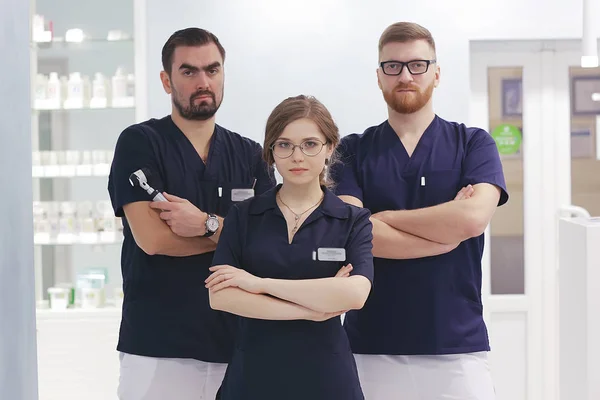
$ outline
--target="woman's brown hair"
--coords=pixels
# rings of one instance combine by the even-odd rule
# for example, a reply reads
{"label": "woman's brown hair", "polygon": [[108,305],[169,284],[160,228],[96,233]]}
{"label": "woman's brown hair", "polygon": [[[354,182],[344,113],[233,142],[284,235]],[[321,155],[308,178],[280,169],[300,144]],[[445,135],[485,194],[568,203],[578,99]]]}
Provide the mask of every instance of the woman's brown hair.
{"label": "woman's brown hair", "polygon": [[322,103],[312,96],[299,95],[299,96],[287,98],[274,108],[267,121],[263,151],[263,158],[269,166],[273,165],[275,161],[272,151],[272,147],[279,138],[286,127],[291,123],[297,120],[306,118],[311,120],[316,124],[326,140],[326,144],[333,148],[333,154],[326,162],[326,166],[320,174],[320,184],[331,187],[333,183],[329,179],[326,172],[328,166],[332,165],[336,160],[336,154],[335,150],[340,140],[339,130],[330,113]]}

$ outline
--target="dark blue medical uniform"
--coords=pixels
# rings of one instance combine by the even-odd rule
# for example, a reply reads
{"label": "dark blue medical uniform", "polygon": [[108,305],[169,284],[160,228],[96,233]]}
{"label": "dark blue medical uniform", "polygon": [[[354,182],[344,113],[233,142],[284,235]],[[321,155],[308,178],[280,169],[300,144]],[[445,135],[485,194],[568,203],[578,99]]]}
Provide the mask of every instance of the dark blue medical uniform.
{"label": "dark blue medical uniform", "polygon": [[[243,269],[258,277],[281,279],[315,279],[333,277],[342,266],[352,262],[353,268],[352,275],[362,275],[373,281],[372,249],[372,227],[368,210],[345,204],[330,191],[324,188],[325,194],[321,205],[307,217],[289,245],[286,221],[275,200],[280,186],[262,195],[234,206],[227,218],[213,262],[214,265],[226,264]],[[279,321],[241,318],[234,356],[228,367],[222,387],[222,400],[328,400],[337,399],[352,400],[363,399],[354,359],[339,316],[323,322],[314,322],[306,320]],[[313,256],[320,248],[346,249],[345,261],[320,261]]]}
{"label": "dark blue medical uniform", "polygon": [[[345,325],[354,353],[361,354],[415,355],[465,353],[489,350],[488,336],[482,313],[481,290],[481,260],[484,244],[482,235],[465,241],[449,253],[437,256],[406,260],[374,259],[376,274],[372,293],[364,308],[347,314]],[[368,129],[362,134],[353,134],[343,138],[340,148],[342,163],[332,168],[333,177],[338,183],[335,194],[355,196],[374,214],[386,210],[408,210],[429,207],[453,200],[459,190],[469,184],[488,183],[501,188],[500,206],[508,200],[501,163],[495,142],[485,131],[446,121],[436,116],[421,138],[411,157],[388,122]]]}
{"label": "dark blue medical uniform", "polygon": [[[214,252],[188,257],[174,257],[162,255],[148,255],[136,244],[127,221],[124,217],[124,238],[121,261],[124,286],[124,300],[118,350],[126,353],[151,357],[190,358],[208,362],[229,362],[233,351],[232,316],[210,309],[204,281],[208,276]],[[119,136],[109,178],[108,188],[116,216],[123,217],[123,206],[129,203],[150,200],[143,189],[130,186],[128,179],[131,173],[141,168],[150,170],[149,184],[156,189],[187,199],[201,210],[225,217],[233,203],[231,193],[232,189],[254,188],[257,195],[275,186],[274,178],[261,158],[261,145],[217,125],[211,139],[206,166],[192,144],[169,117],[154,119],[128,127]]]}

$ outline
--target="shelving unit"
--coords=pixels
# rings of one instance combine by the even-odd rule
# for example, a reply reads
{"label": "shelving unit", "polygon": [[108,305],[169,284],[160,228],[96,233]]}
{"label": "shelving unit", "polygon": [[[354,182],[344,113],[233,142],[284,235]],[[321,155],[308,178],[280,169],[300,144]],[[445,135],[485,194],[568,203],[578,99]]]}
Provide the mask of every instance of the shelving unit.
{"label": "shelving unit", "polygon": [[[69,0],[58,3],[47,0],[37,0],[32,18],[31,60],[33,165],[32,176],[35,207],[43,210],[36,213],[33,229],[43,227],[34,231],[36,283],[36,300],[41,308],[48,306],[48,288],[60,284],[78,285],[78,275],[89,269],[103,268],[108,271],[105,296],[110,299],[113,291],[121,286],[120,265],[120,245],[123,236],[118,223],[104,224],[101,217],[97,216],[100,203],[108,201],[107,182],[114,146],[120,132],[127,126],[139,120],[136,98],[138,78],[140,45],[135,40],[136,7],[140,5],[139,1],[123,2],[112,0],[103,5]],[[66,223],[58,204],[91,202],[93,215],[69,215]],[[100,74],[102,84],[95,85],[96,74]],[[88,219],[86,229],[81,228],[83,217]],[[123,72],[116,78],[112,78],[117,70]],[[90,232],[90,223],[96,228]]]}
{"label": "shelving unit", "polygon": [[35,166],[32,167],[32,178],[56,178],[60,177],[64,178],[87,177],[108,177],[110,170],[110,164],[99,164],[95,165],[89,164],[83,164],[79,165],[57,165]]}
{"label": "shelving unit", "polygon": [[[39,396],[41,400],[117,399],[118,355],[116,351],[122,299],[120,257],[123,238],[122,226],[112,213],[107,187],[114,148],[120,132],[129,125],[146,119],[146,65],[145,44],[137,39],[146,36],[144,0],[95,2],[35,0],[32,9],[32,30],[38,27],[37,36],[33,32],[29,47],[31,62],[31,86],[32,178],[34,206],[34,260],[36,286]],[[83,274],[89,271],[89,276],[107,271],[103,306],[83,309],[77,298],[74,305],[62,311],[48,309],[48,287],[77,287]],[[83,92],[84,97],[70,96],[54,97],[42,83],[49,81],[52,72],[59,81],[62,76],[61,89],[75,95]],[[94,83],[99,72],[105,80],[107,97],[94,96]],[[125,78],[127,86],[114,96],[113,76],[121,67],[120,82]],[[46,22],[52,20],[52,33],[40,32],[42,21],[34,15],[43,15]],[[68,78],[74,72],[78,73],[72,83],[82,81],[86,86],[68,85]],[[41,31],[51,31],[47,24]],[[81,29],[66,34],[69,29]]]}

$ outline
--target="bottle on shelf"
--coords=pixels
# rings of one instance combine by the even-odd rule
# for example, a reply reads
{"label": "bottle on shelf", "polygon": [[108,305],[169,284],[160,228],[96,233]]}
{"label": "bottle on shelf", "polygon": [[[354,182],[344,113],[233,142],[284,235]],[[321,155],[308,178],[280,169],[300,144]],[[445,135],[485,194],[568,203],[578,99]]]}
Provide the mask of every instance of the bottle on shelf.
{"label": "bottle on shelf", "polygon": [[112,106],[117,108],[132,107],[134,106],[134,97],[128,95],[128,77],[123,67],[118,67],[116,72],[112,79]]}
{"label": "bottle on shelf", "polygon": [[107,81],[103,74],[98,72],[94,75],[94,79],[92,83],[92,97],[90,103],[90,108],[106,108],[108,104],[108,88]]}
{"label": "bottle on shelf", "polygon": [[32,25],[31,23],[32,31],[32,40],[37,43],[44,43],[51,42],[53,38],[53,26],[52,21],[48,21],[48,30],[46,30],[46,22],[44,16],[35,14],[32,19]]}
{"label": "bottle on shelf", "polygon": [[35,80],[34,100],[35,108],[40,108],[40,104],[42,104],[46,101],[47,97],[48,87],[48,79],[45,75],[37,73]]}
{"label": "bottle on shelf", "polygon": [[131,98],[135,98],[135,78],[134,74],[128,74],[127,77],[127,97]]}
{"label": "bottle on shelf", "polygon": [[75,241],[75,236],[77,232],[76,217],[76,208],[77,204],[74,202],[61,202],[59,206],[60,207],[59,216],[59,229],[57,241],[60,243],[62,242],[67,243],[71,243]]}
{"label": "bottle on shelf", "polygon": [[61,107],[64,107],[64,102],[66,99],[68,88],[68,77],[63,75],[64,76],[60,76],[61,90]]}
{"label": "bottle on shelf", "polygon": [[50,72],[49,78],[47,82],[47,86],[46,101],[43,107],[39,108],[48,109],[57,109],[61,108],[62,104],[63,94],[63,84],[60,79],[57,72]]}
{"label": "bottle on shelf", "polygon": [[64,108],[69,109],[75,109],[82,108],[87,106],[89,95],[88,84],[89,86],[89,81],[86,81],[86,77],[82,77],[81,73],[77,72],[72,72],[69,76],[67,87],[67,94],[66,99],[64,104]]}

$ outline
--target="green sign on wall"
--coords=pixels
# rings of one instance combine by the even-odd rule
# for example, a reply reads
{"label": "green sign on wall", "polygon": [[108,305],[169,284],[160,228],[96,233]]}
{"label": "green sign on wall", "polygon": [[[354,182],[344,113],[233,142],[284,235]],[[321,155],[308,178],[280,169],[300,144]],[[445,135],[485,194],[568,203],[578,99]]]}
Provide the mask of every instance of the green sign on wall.
{"label": "green sign on wall", "polygon": [[507,124],[501,124],[494,129],[491,134],[492,138],[495,140],[499,153],[504,155],[515,154],[520,150],[521,145],[522,141],[522,137],[521,132],[519,128],[513,125]]}

